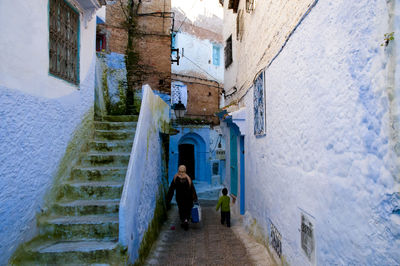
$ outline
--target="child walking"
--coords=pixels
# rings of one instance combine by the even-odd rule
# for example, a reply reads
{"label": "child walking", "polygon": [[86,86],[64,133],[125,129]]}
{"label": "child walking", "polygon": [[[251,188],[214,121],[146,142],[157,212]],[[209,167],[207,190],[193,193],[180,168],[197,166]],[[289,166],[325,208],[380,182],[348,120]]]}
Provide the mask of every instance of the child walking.
{"label": "child walking", "polygon": [[223,188],[222,190],[222,194],[223,194],[219,199],[216,208],[217,212],[221,207],[221,224],[224,224],[226,220],[227,227],[230,227],[230,198],[231,197],[227,196],[228,192],[227,188]]}

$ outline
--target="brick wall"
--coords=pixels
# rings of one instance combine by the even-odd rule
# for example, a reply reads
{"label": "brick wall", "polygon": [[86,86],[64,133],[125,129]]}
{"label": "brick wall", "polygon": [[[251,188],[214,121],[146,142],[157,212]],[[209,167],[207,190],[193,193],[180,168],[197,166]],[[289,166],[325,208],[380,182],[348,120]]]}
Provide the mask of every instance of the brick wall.
{"label": "brick wall", "polygon": [[[140,84],[149,84],[152,89],[159,90],[165,92],[170,92],[171,72],[170,52],[171,40],[170,33],[172,22],[171,18],[165,17],[160,14],[148,15],[148,13],[161,12],[169,12],[171,8],[170,0],[158,0],[146,1],[146,0],[139,4],[137,20],[139,33],[138,37],[134,39],[136,49],[139,53],[140,59],[139,64],[144,71]],[[127,0],[120,0],[112,5],[107,5],[106,16],[106,24],[102,30],[107,36],[107,52],[114,52],[122,54],[126,53],[128,38],[128,34],[126,29],[123,24],[125,23],[126,19],[123,7],[127,6]]]}
{"label": "brick wall", "polygon": [[218,118],[214,115],[217,111],[219,107],[219,94],[223,87],[214,81],[207,80],[194,77],[186,76],[182,75],[172,74],[172,80],[182,81],[187,87],[188,98],[187,107],[187,112],[184,117],[194,118],[198,118],[205,119],[216,124],[219,123]]}

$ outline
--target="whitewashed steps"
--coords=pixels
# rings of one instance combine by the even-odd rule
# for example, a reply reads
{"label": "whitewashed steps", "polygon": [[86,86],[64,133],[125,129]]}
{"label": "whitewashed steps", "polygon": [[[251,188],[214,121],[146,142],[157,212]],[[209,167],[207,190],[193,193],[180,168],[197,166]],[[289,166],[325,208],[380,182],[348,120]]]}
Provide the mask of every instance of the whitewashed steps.
{"label": "whitewashed steps", "polygon": [[61,239],[66,240],[75,238],[82,239],[100,239],[105,240],[116,239],[118,236],[118,215],[109,216],[105,215],[87,215],[83,216],[72,216],[50,217],[41,221],[39,219],[39,231],[41,235],[50,236],[55,239]]}
{"label": "whitewashed steps", "polygon": [[110,141],[115,140],[133,140],[135,133],[135,131],[133,130],[102,130],[96,129],[95,132],[95,140],[106,140]]}
{"label": "whitewashed steps", "polygon": [[92,141],[89,143],[89,147],[90,151],[107,152],[130,152],[131,149],[133,144],[133,140],[118,140],[114,141],[96,140],[97,141]]}
{"label": "whitewashed steps", "polygon": [[96,130],[115,130],[134,129],[136,126],[137,122],[111,122],[95,121],[94,124]]}
{"label": "whitewashed steps", "polygon": [[48,241],[40,244],[31,249],[31,260],[20,263],[19,265],[92,265],[96,264],[111,265],[124,265],[124,256],[121,252],[117,240],[112,241],[88,240],[81,241],[77,240],[78,241]]}
{"label": "whitewashed steps", "polygon": [[52,208],[52,212],[56,215],[68,215],[72,216],[81,215],[95,215],[99,214],[112,215],[116,215],[119,210],[119,205],[120,199],[110,199],[108,200],[77,200],[65,202],[58,202],[54,204]]}
{"label": "whitewashed steps", "polygon": [[127,170],[127,166],[117,166],[113,167],[107,166],[96,166],[92,167],[78,166],[72,170],[71,180],[92,181],[123,181]]}
{"label": "whitewashed steps", "polygon": [[39,236],[25,245],[25,254],[14,260],[16,265],[94,265],[98,264],[111,265],[126,265],[126,251],[118,246],[118,239],[119,221],[118,217],[119,205],[135,133],[137,116],[129,116],[106,116],[103,120],[94,124],[95,130],[93,139],[89,141],[88,151],[81,154],[80,159],[76,165],[72,167],[71,175],[61,184],[57,188],[56,200],[48,210],[38,217]]}
{"label": "whitewashed steps", "polygon": [[86,154],[85,154],[81,160],[81,165],[84,166],[118,166],[127,165],[129,162],[130,153],[124,152],[90,152]]}
{"label": "whitewashed steps", "polygon": [[96,200],[105,199],[119,199],[122,192],[123,186],[123,182],[111,181],[90,181],[88,182],[73,182],[65,183],[60,189],[57,197],[59,200],[72,199],[70,200],[79,199],[85,200],[92,199],[98,199]]}
{"label": "whitewashed steps", "polygon": [[138,115],[122,115],[118,116],[112,115],[107,115],[103,117],[102,121],[113,122],[134,122],[138,121]]}

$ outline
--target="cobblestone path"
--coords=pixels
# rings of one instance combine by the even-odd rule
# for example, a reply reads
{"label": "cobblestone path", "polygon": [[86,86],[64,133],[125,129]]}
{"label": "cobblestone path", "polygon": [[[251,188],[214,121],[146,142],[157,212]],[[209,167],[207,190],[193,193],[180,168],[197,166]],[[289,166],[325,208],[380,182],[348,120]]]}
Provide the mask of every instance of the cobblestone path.
{"label": "cobblestone path", "polygon": [[[169,211],[169,219],[165,224],[159,238],[148,259],[146,265],[242,265],[254,265],[242,242],[236,236],[233,231],[225,226],[220,224],[220,213],[215,211],[216,201],[212,201],[207,203],[201,203],[202,213],[202,220],[201,224],[191,224],[188,231],[184,231],[181,227],[176,205]],[[171,226],[175,226],[175,230],[171,229]]]}

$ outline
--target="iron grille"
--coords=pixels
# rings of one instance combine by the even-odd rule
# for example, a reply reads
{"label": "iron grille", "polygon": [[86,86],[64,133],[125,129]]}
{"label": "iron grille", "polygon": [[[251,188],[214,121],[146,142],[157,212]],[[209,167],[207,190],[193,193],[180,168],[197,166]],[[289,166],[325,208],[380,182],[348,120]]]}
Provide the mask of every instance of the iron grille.
{"label": "iron grille", "polygon": [[49,72],[54,75],[77,85],[79,80],[78,69],[78,36],[79,14],[72,9],[64,0],[50,0],[50,21],[49,38],[50,42],[49,57]]}

